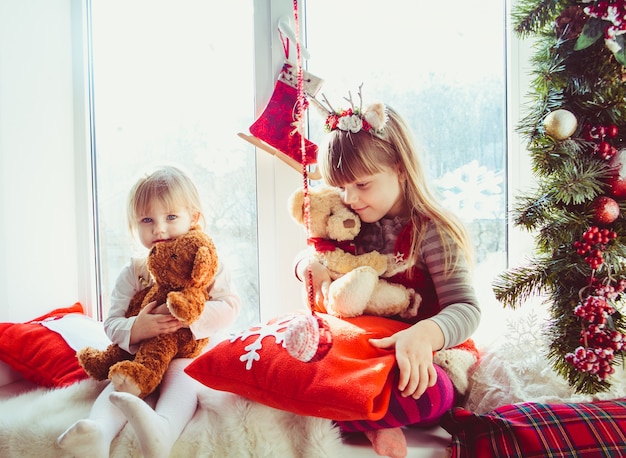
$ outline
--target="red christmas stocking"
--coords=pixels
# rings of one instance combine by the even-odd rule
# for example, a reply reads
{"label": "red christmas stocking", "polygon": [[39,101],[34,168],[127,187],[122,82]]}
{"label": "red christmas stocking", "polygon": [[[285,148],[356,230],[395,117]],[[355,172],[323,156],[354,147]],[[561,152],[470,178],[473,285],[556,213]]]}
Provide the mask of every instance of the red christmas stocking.
{"label": "red christmas stocking", "polygon": [[[301,170],[302,162],[301,142],[302,136],[298,129],[298,121],[295,117],[296,104],[298,99],[297,88],[297,77],[295,65],[285,61],[278,78],[271,98],[261,115],[249,128],[251,134],[288,157],[281,158],[298,170]],[[303,72],[305,95],[315,96],[324,81],[314,76],[307,72]],[[317,146],[304,137],[305,151],[305,165],[316,164]]]}

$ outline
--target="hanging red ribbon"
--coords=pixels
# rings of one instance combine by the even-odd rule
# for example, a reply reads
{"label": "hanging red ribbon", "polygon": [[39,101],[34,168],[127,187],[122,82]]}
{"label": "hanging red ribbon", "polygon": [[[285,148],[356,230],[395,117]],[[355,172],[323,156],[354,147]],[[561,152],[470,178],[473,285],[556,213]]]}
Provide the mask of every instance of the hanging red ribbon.
{"label": "hanging red ribbon", "polygon": [[290,43],[289,37],[285,36],[279,28],[279,35],[282,43],[285,56],[286,61],[287,60],[289,59]]}

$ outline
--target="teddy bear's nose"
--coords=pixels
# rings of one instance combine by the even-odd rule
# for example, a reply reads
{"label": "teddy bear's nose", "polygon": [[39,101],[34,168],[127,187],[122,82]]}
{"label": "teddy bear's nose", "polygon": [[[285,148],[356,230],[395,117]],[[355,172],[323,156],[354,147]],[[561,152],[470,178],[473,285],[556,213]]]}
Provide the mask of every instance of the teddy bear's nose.
{"label": "teddy bear's nose", "polygon": [[345,229],[350,229],[355,227],[355,221],[352,219],[347,219],[349,220],[344,220],[343,224]]}

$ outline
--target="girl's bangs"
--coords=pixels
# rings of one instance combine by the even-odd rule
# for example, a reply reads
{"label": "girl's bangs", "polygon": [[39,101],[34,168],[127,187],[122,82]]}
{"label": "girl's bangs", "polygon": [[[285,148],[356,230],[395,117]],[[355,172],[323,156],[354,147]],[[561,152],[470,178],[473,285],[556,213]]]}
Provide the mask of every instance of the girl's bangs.
{"label": "girl's bangs", "polygon": [[380,142],[372,142],[370,138],[365,141],[359,141],[360,135],[348,135],[341,136],[342,141],[336,141],[330,144],[328,150],[328,164],[331,166],[326,170],[325,179],[328,185],[335,187],[340,187],[346,184],[355,182],[363,178],[383,171],[383,166],[387,165],[387,153]]}
{"label": "girl's bangs", "polygon": [[182,206],[184,206],[185,200],[182,196],[182,192],[177,192],[175,187],[161,183],[155,182],[145,187],[138,193],[135,208],[137,216],[147,213],[151,210],[151,206],[156,202],[160,203],[169,210],[173,210]]}

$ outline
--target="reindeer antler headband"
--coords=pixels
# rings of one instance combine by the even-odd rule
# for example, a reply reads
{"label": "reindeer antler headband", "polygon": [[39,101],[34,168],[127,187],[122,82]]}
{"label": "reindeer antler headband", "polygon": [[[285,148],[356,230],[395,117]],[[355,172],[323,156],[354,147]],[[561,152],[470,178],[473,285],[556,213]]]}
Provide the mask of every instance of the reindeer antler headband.
{"label": "reindeer antler headband", "polygon": [[350,103],[350,108],[345,109],[338,111],[333,108],[324,94],[322,96],[326,105],[313,97],[311,100],[327,115],[325,122],[325,131],[330,132],[338,129],[347,132],[356,133],[362,130],[377,135],[382,135],[387,121],[387,111],[385,105],[378,102],[367,106],[364,110],[362,107],[362,84],[358,88],[359,106],[355,106],[352,98],[352,94],[348,92],[349,98],[343,98]]}

